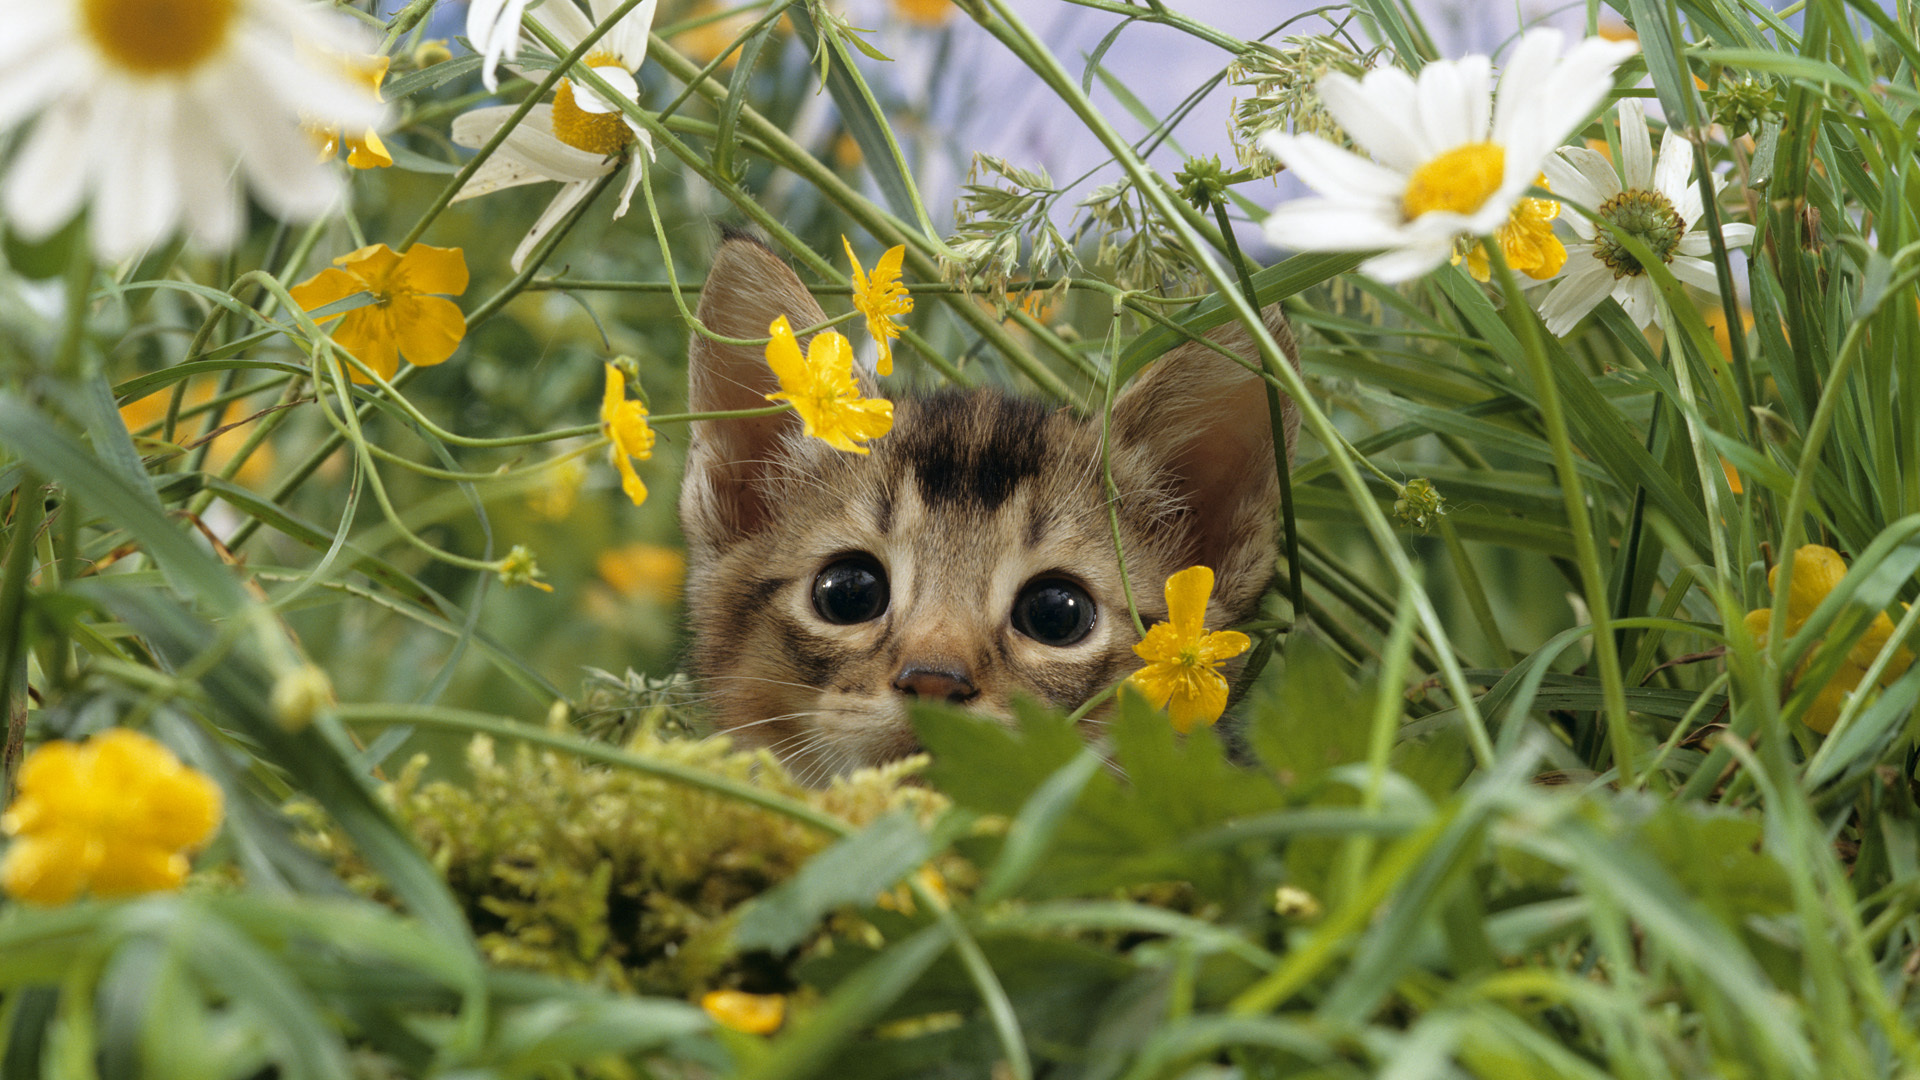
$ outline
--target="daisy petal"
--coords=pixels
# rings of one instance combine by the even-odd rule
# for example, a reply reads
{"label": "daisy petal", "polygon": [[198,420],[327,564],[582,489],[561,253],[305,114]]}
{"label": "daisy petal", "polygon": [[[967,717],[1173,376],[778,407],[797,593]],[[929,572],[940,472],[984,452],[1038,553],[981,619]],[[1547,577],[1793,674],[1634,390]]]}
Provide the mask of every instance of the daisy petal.
{"label": "daisy petal", "polygon": [[1406,177],[1316,136],[1298,136],[1269,132],[1260,139],[1263,148],[1280,160],[1310,188],[1320,194],[1359,199],[1381,199],[1398,203],[1407,185]]}
{"label": "daisy petal", "polygon": [[1493,109],[1492,139],[1504,146],[1511,146],[1530,124],[1531,103],[1553,70],[1564,40],[1560,31],[1550,28],[1536,28],[1524,34],[1503,69]]}
{"label": "daisy petal", "polygon": [[1403,71],[1388,67],[1369,72],[1364,82],[1336,72],[1322,79],[1318,87],[1324,105],[1331,117],[1377,162],[1409,174],[1430,156],[1427,134],[1418,125],[1416,83]]}
{"label": "daisy petal", "polygon": [[542,213],[511,257],[510,266],[517,273],[522,270],[525,260],[539,242],[574,208],[587,198],[593,190],[592,184],[583,181],[566,183]]}
{"label": "daisy petal", "polygon": [[[1542,169],[1555,193],[1590,210],[1597,210],[1600,204],[1620,193],[1618,177],[1603,155],[1584,147],[1562,147],[1543,161]],[[1593,227],[1588,223],[1588,236]]]}
{"label": "daisy petal", "polygon": [[1643,330],[1653,322],[1657,311],[1656,294],[1649,278],[1645,274],[1620,281],[1612,293],[1636,325]]}
{"label": "daisy petal", "polygon": [[1617,107],[1620,131],[1619,136],[1622,159],[1621,173],[1623,186],[1629,190],[1655,190],[1651,140],[1645,118],[1644,109],[1638,98],[1622,98]]}
{"label": "daisy petal", "polygon": [[1589,257],[1581,263],[1570,248],[1568,265],[1577,267],[1560,280],[1540,304],[1539,313],[1550,333],[1562,338],[1570,333],[1586,315],[1612,292],[1613,279],[1610,271],[1597,259]]}
{"label": "daisy petal", "polygon": [[[596,19],[589,19],[572,0],[557,0],[553,3],[541,5],[536,13],[538,18],[570,52],[593,31]],[[606,47],[605,38],[595,45],[595,51]]]}
{"label": "daisy petal", "polygon": [[657,10],[658,0],[643,0],[614,26],[602,41],[602,45],[630,68],[637,70],[646,57],[651,30]]}
{"label": "daisy petal", "polygon": [[1714,265],[1706,260],[1689,256],[1682,255],[1676,257],[1669,262],[1668,267],[1675,277],[1681,281],[1716,294],[1719,294],[1719,283]]}
{"label": "daisy petal", "polygon": [[1392,246],[1400,242],[1403,233],[1397,226],[1383,220],[1377,206],[1338,203],[1332,200],[1308,198],[1292,201],[1277,208],[1262,224],[1263,234],[1274,246],[1303,251],[1368,251]]}
{"label": "daisy petal", "polygon": [[87,186],[79,179],[85,177],[90,141],[85,121],[84,101],[63,101],[42,115],[16,154],[0,192],[6,214],[21,237],[34,242],[52,234],[78,213]]}
{"label": "daisy petal", "polygon": [[1694,163],[1692,145],[1670,126],[1663,135],[1657,163],[1654,170],[1653,187],[1665,195],[1678,208],[1691,189],[1697,210],[1692,218],[1682,212],[1683,220],[1691,222],[1697,217],[1698,189],[1691,182]]}
{"label": "daisy petal", "polygon": [[1360,267],[1360,271],[1383,283],[1396,284],[1414,279],[1446,262],[1452,251],[1452,242],[1448,241],[1407,246],[1381,254],[1366,261]]}
{"label": "daisy petal", "polygon": [[1417,121],[1436,150],[1444,150],[1486,140],[1488,132],[1490,69],[1488,57],[1473,55],[1454,62],[1441,61],[1427,64],[1418,78]]}

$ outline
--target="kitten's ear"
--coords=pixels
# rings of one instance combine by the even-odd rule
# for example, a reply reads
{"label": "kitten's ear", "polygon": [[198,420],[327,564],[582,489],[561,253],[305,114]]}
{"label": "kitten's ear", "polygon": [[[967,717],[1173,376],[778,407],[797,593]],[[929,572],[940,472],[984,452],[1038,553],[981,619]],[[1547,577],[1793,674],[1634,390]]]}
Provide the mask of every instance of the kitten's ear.
{"label": "kitten's ear", "polygon": [[[1156,360],[1115,405],[1113,435],[1115,445],[1144,455],[1148,464],[1172,476],[1179,509],[1169,524],[1179,532],[1180,565],[1207,565],[1216,572],[1215,605],[1236,622],[1249,616],[1273,574],[1277,548],[1279,495],[1267,398],[1261,377],[1196,342],[1188,342]],[[1207,338],[1258,365],[1258,353],[1247,330],[1235,322],[1209,333]],[[1277,304],[1263,310],[1263,321],[1297,371],[1299,361],[1293,335]],[[1298,407],[1283,395],[1283,421],[1288,459],[1292,458],[1298,426]]]}
{"label": "kitten's ear", "polygon": [[[698,422],[692,426],[680,506],[683,528],[696,544],[720,545],[757,531],[769,519],[763,484],[785,431],[799,421],[790,413],[770,417]],[[788,266],[759,241],[746,235],[729,235],[717,251],[698,306],[698,319],[713,332],[729,338],[765,338],[775,317],[785,315],[795,331],[825,321],[822,310]],[[767,407],[766,395],[778,390],[777,380],[766,362],[764,347],[720,345],[695,331],[689,347],[690,406],[695,412],[730,411]],[[804,352],[809,338],[802,337],[799,342]]]}

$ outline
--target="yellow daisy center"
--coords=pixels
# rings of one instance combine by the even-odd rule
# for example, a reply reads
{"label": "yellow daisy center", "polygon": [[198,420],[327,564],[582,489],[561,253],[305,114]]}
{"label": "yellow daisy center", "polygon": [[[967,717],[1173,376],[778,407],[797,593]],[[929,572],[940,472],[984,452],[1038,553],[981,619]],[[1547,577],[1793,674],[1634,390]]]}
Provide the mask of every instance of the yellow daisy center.
{"label": "yellow daisy center", "polygon": [[212,56],[225,42],[238,14],[238,0],[81,0],[83,29],[107,60],[135,74],[144,76],[175,75],[191,71]]}
{"label": "yellow daisy center", "polygon": [[1460,146],[1441,154],[1420,166],[1414,173],[1403,196],[1403,212],[1409,221],[1432,211],[1445,211],[1466,215],[1477,211],[1501,186],[1504,176],[1504,147],[1491,141]]}
{"label": "yellow daisy center", "polygon": [[[555,136],[565,144],[590,153],[611,156],[623,150],[633,139],[633,133],[619,112],[596,113],[586,111],[577,103],[571,81],[563,79],[558,84],[553,105],[553,124]],[[587,67],[611,66],[618,63],[617,58],[608,53],[596,52],[586,58]]]}

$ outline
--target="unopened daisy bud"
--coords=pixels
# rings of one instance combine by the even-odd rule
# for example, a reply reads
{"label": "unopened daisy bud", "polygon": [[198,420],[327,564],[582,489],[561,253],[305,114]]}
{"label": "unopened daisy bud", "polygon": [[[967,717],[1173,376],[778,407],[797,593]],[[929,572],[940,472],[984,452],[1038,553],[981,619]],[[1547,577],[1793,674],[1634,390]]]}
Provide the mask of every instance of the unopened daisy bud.
{"label": "unopened daisy bud", "polygon": [[296,732],[308,726],[320,711],[333,703],[334,695],[330,680],[325,671],[312,664],[307,664],[282,674],[276,681],[269,698],[276,721],[286,730]]}
{"label": "unopened daisy bud", "polygon": [[1223,198],[1226,188],[1226,184],[1220,159],[1217,155],[1206,158],[1189,158],[1175,177],[1181,197],[1201,211],[1209,210],[1212,205]]}
{"label": "unopened daisy bud", "polygon": [[1704,95],[1714,121],[1726,128],[1731,135],[1749,134],[1757,137],[1764,123],[1780,119],[1779,100],[1777,92],[1771,84],[1748,78],[1728,80]]}
{"label": "unopened daisy bud", "polygon": [[551,585],[539,580],[540,574],[533,553],[525,545],[515,545],[504,559],[497,564],[497,572],[502,583],[508,586],[529,585],[549,593],[553,591]]}
{"label": "unopened daisy bud", "polygon": [[1423,478],[1415,478],[1402,487],[1393,507],[1394,514],[1400,523],[1424,532],[1446,512],[1444,498],[1430,482]]}
{"label": "unopened daisy bud", "polygon": [[1291,885],[1281,885],[1276,891],[1274,909],[1276,914],[1287,919],[1297,921],[1312,921],[1320,917],[1323,912],[1323,906],[1317,898],[1305,890]]}

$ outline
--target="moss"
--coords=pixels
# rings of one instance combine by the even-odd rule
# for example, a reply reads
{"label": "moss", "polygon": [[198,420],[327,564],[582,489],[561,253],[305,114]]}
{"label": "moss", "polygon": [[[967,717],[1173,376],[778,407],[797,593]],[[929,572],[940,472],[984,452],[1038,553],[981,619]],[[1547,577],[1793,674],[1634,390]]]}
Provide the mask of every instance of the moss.
{"label": "moss", "polygon": [[[870,928],[851,914],[832,919],[790,957],[740,956],[730,940],[735,913],[743,903],[784,880],[831,840],[817,830],[758,807],[635,772],[585,763],[564,754],[521,746],[504,755],[483,735],[469,743],[465,781],[422,783],[425,759],[416,757],[384,793],[462,903],[486,953],[496,963],[647,993],[685,997],[724,985],[764,991],[789,989],[788,966],[803,955],[830,948],[833,935],[867,937]],[[914,760],[851,775],[820,791],[800,787],[768,754],[732,751],[725,739],[696,740],[662,737],[648,725],[625,746],[631,753],[699,768],[803,801],[859,827],[900,806],[929,821],[947,805],[944,797],[906,780],[920,768]],[[347,880],[368,894],[381,895],[379,884],[338,831],[319,823],[309,808],[310,846],[335,860]],[[941,871],[967,878],[968,869],[942,861]]]}

